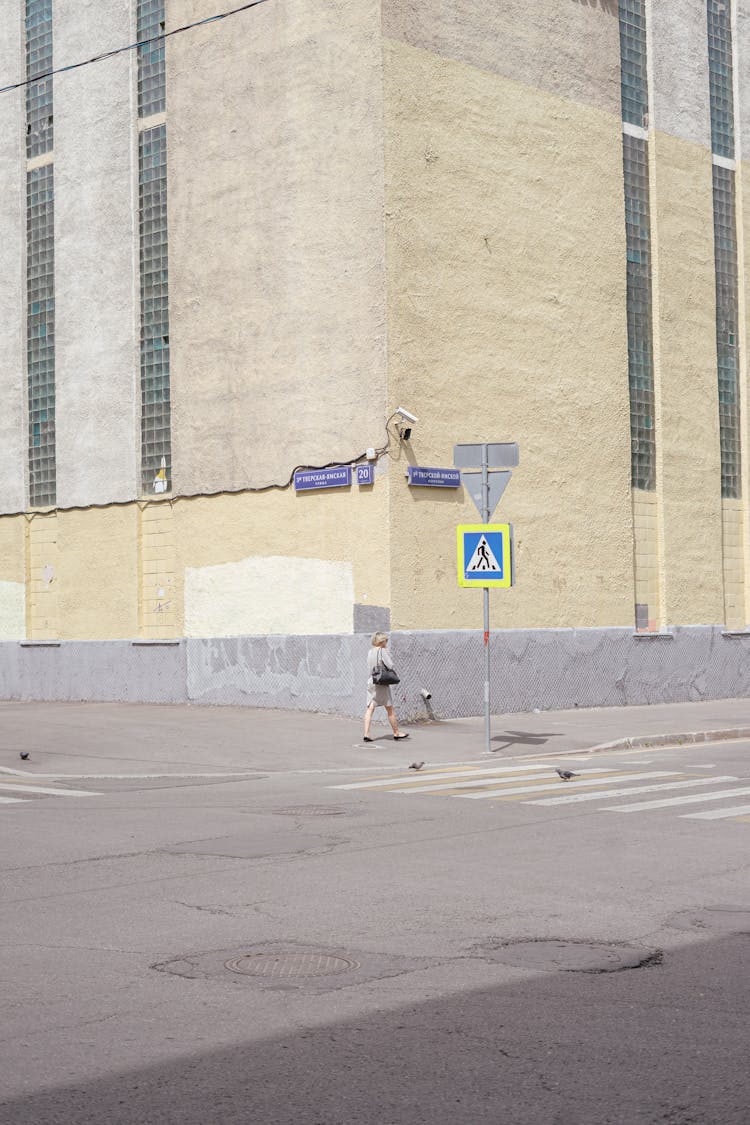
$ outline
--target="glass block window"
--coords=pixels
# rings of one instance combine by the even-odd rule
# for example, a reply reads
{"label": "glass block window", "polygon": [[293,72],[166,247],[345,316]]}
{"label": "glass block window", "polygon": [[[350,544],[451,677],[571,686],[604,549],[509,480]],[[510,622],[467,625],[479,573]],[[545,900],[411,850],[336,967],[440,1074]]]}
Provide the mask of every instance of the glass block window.
{"label": "glass block window", "polygon": [[731,13],[730,0],[708,0],[708,37],[710,104],[712,139],[712,150],[715,154],[729,158],[734,158],[734,117]]}
{"label": "glass block window", "polygon": [[740,415],[739,386],[738,325],[738,261],[735,202],[735,172],[715,165],[713,171],[713,198],[716,284],[716,324],[722,497],[737,498],[741,496]]}
{"label": "glass block window", "polygon": [[52,42],[52,0],[26,0],[25,32],[26,38],[26,76],[30,83],[26,88],[27,157],[32,157],[52,150],[53,144],[53,80],[51,76],[33,82],[38,75],[48,73],[53,67]]}
{"label": "glass block window", "polygon": [[621,57],[621,100],[623,121],[643,127],[647,126],[648,102],[646,22],[645,0],[619,0],[619,18]]}
{"label": "glass block window", "polygon": [[167,180],[165,125],[142,131],[139,138],[140,268],[141,331],[140,335],[142,422],[142,488],[145,493],[164,492],[171,488],[170,391],[168,284]]}
{"label": "glass block window", "polygon": [[137,0],[137,39],[139,43],[154,39],[158,40],[138,48],[138,110],[140,118],[165,111],[165,47],[164,40],[156,37],[163,35],[165,27],[165,0]]}
{"label": "glass block window", "polygon": [[56,500],[55,435],[55,305],[54,282],[54,192],[53,165],[49,164],[27,173],[27,353],[29,432],[29,495],[31,506],[55,505]]}
{"label": "glass block window", "polygon": [[655,489],[655,451],[651,265],[648,162],[647,141],[623,134],[627,263],[627,303],[628,359],[631,421],[631,462],[632,484],[634,488],[650,490]]}

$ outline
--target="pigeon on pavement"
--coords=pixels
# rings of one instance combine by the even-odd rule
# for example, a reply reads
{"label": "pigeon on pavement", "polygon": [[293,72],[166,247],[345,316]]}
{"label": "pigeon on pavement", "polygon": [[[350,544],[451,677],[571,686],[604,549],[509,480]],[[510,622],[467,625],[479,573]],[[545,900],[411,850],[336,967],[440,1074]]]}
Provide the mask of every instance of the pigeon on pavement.
{"label": "pigeon on pavement", "polygon": [[23,760],[28,760],[29,758],[29,752],[22,752],[24,751],[20,752],[20,758]]}
{"label": "pigeon on pavement", "polygon": [[579,775],[569,770],[563,770],[559,768],[556,768],[556,772],[563,781],[568,781],[575,777]]}
{"label": "pigeon on pavement", "polygon": [[417,762],[415,761],[410,764],[408,768],[414,770],[418,770],[422,769],[425,763],[422,761]]}

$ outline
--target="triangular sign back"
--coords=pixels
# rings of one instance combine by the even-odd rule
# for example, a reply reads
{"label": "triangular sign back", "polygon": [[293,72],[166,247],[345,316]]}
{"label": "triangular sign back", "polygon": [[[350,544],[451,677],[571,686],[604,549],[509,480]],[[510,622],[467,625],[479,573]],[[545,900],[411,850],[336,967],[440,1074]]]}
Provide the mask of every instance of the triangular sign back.
{"label": "triangular sign back", "polygon": [[[487,515],[488,521],[492,520],[495,509],[508,485],[512,474],[510,470],[494,471],[488,473],[489,491],[489,511]],[[474,502],[481,517],[484,519],[482,489],[482,471],[462,471],[462,479],[464,486]]]}

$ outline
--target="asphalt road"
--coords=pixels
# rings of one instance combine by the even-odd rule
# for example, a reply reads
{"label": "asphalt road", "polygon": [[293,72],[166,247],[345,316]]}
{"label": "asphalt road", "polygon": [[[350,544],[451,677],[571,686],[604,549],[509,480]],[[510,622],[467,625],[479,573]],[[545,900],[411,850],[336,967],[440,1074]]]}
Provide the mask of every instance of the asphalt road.
{"label": "asphalt road", "polygon": [[[234,1125],[642,1125],[746,1125],[750,1115],[748,983],[750,979],[750,742],[740,741],[593,755],[448,761],[413,772],[405,768],[421,746],[417,737],[389,757],[356,758],[348,768],[258,771],[241,776],[196,776],[198,766],[157,776],[102,746],[107,768],[39,772],[0,777],[1,900],[0,1122],[4,1125]],[[553,766],[569,767],[580,775],[565,784]]]}

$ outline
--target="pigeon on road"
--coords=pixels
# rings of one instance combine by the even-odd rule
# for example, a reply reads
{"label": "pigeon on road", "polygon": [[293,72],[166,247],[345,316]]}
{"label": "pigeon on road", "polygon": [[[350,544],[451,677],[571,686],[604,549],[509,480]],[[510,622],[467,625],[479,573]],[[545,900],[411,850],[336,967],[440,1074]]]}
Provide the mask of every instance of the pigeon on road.
{"label": "pigeon on road", "polygon": [[29,759],[29,752],[20,752],[20,758],[25,761]]}
{"label": "pigeon on road", "polygon": [[573,771],[556,768],[556,772],[563,781],[568,781],[579,775],[573,772]]}
{"label": "pigeon on road", "polygon": [[425,763],[422,761],[417,762],[415,761],[410,764],[408,768],[414,770],[418,770],[422,769]]}

